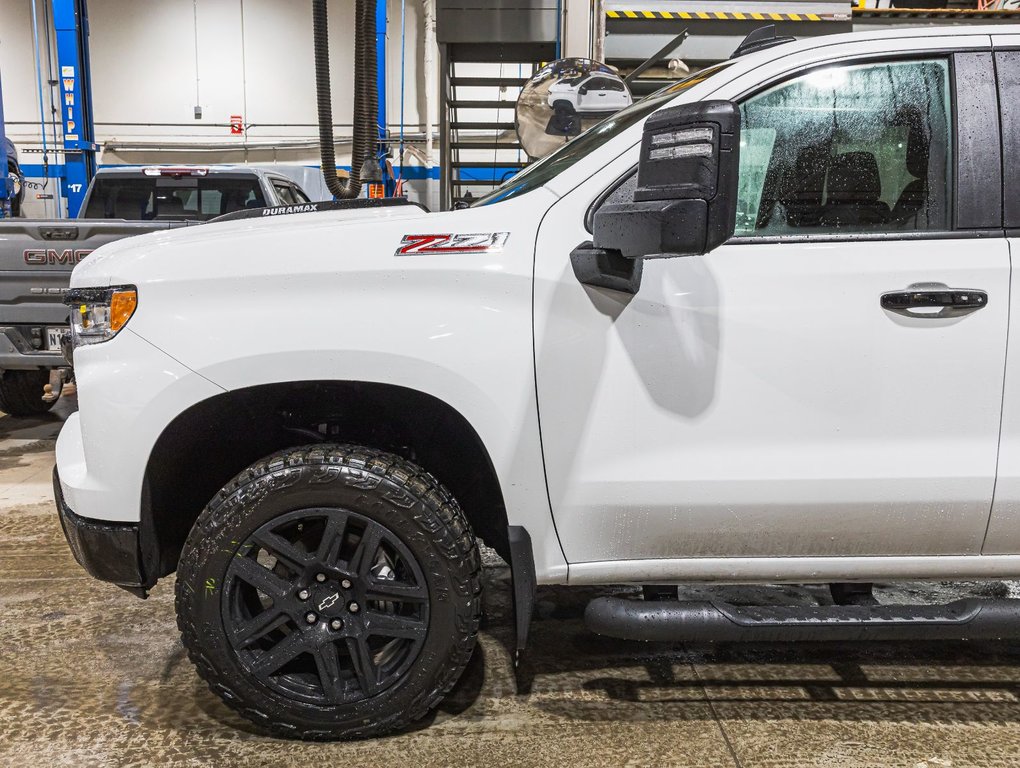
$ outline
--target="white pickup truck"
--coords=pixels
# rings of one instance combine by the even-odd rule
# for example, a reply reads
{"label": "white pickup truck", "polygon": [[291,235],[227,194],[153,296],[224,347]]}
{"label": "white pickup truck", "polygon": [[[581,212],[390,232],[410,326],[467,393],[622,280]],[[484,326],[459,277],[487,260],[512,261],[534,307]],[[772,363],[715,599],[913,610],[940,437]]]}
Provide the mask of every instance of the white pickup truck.
{"label": "white pickup truck", "polygon": [[[380,734],[423,716],[453,686],[472,652],[480,619],[479,536],[512,566],[518,649],[523,647],[536,585],[645,585],[645,600],[606,595],[590,603],[587,624],[601,634],[641,640],[999,637],[1020,631],[1017,602],[1001,599],[918,606],[875,605],[864,584],[876,580],[1013,579],[1020,572],[1020,373],[1020,311],[1011,311],[1011,253],[1020,224],[1020,34],[1005,27],[929,28],[768,44],[677,83],[606,120],[467,209],[434,214],[400,204],[234,221],[144,236],[103,246],[74,270],[70,295],[80,406],[58,436],[55,488],[61,519],[77,560],[95,576],[140,594],[176,570],[178,625],[198,671],[227,703],[274,733],[313,739]],[[668,586],[688,582],[831,582],[833,602],[813,608],[678,601]]]}

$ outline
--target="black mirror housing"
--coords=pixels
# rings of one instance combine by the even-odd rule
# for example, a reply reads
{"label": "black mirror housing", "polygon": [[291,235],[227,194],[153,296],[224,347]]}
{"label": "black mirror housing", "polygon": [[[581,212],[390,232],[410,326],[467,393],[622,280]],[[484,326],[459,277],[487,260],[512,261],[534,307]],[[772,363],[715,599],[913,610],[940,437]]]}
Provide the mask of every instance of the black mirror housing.
{"label": "black mirror housing", "polygon": [[656,113],[646,120],[638,170],[638,180],[632,201],[602,205],[592,219],[595,248],[618,251],[627,258],[649,258],[698,255],[710,252],[734,234],[739,163],[740,114],[736,103],[714,100],[676,106]]}
{"label": "black mirror housing", "polygon": [[617,252],[594,248],[591,241],[586,241],[577,246],[570,254],[571,262],[575,276],[580,283],[599,288],[605,288],[629,294],[636,294],[640,286],[643,264],[643,260],[626,258]]}

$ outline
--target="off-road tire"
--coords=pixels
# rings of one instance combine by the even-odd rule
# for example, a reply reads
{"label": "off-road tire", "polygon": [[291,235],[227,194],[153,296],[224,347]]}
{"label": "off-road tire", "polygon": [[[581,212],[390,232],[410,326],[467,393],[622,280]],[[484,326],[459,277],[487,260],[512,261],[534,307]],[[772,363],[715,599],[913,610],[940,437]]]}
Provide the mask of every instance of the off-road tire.
{"label": "off-road tire", "polygon": [[[273,735],[316,740],[361,738],[383,734],[421,719],[450,691],[464,670],[475,646],[480,615],[481,562],[476,540],[456,500],[430,473],[395,455],[360,446],[328,444],[301,447],[276,453],[250,466],[221,489],[196,520],[184,546],[178,566],[176,588],[178,626],[192,662],[213,691],[229,706]],[[398,680],[382,692],[358,702],[333,705],[308,703],[284,696],[242,668],[226,636],[219,588],[239,542],[269,521],[295,509],[341,507],[382,524],[395,534],[418,560],[428,589],[428,629],[420,653]]]}
{"label": "off-road tire", "polygon": [[554,101],[553,106],[554,111],[566,114],[574,114],[576,110],[573,104],[568,100],[561,100],[563,99]]}
{"label": "off-road tire", "polygon": [[0,372],[0,411],[12,416],[19,417],[39,416],[48,413],[56,402],[44,402],[42,398],[44,387],[49,381],[49,372],[45,370],[8,370]]}

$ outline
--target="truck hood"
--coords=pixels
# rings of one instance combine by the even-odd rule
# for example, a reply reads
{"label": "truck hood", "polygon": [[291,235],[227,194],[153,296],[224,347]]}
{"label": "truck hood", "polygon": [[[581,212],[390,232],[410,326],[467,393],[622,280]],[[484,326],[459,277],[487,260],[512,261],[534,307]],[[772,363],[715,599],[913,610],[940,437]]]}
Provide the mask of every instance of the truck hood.
{"label": "truck hood", "polygon": [[[231,289],[241,283],[269,291],[280,285],[295,285],[318,275],[351,272],[385,274],[413,272],[425,262],[437,268],[450,259],[454,271],[491,269],[498,262],[507,240],[533,254],[534,232],[543,214],[558,197],[546,188],[540,188],[519,197],[493,205],[451,211],[430,213],[412,205],[284,215],[201,225],[122,240],[101,247],[75,268],[71,278],[72,288],[151,283],[195,284],[220,280]],[[440,244],[409,254],[397,254],[409,236],[430,236],[429,242]],[[494,247],[470,247],[472,243],[484,242],[489,235]]]}
{"label": "truck hood", "polygon": [[[210,223],[118,240],[98,249],[74,269],[71,280],[71,287],[96,287],[131,282],[145,275],[155,275],[164,268],[156,265],[162,262],[167,273],[176,273],[180,270],[165,260],[196,252],[207,254],[212,258],[257,247],[260,242],[277,241],[283,236],[298,240],[315,239],[332,240],[346,229],[361,230],[365,227],[397,227],[397,223],[434,218],[440,214],[430,214],[415,205],[357,209],[253,218],[217,223]],[[289,249],[279,254],[282,259],[289,259],[299,254]]]}

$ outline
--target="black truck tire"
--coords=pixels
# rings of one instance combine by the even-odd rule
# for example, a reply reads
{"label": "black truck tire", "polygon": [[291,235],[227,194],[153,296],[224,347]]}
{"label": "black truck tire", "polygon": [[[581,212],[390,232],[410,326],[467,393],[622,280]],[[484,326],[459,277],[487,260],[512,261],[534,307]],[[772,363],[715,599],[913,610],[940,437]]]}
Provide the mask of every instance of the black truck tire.
{"label": "black truck tire", "polygon": [[19,417],[39,416],[48,413],[55,402],[44,402],[42,398],[45,386],[49,381],[49,372],[45,370],[0,370],[0,411],[12,416]]}
{"label": "black truck tire", "polygon": [[229,706],[270,733],[284,737],[320,740],[358,738],[383,734],[420,719],[435,707],[461,676],[475,646],[480,615],[480,556],[475,538],[454,497],[427,471],[397,456],[365,447],[329,444],[284,450],[253,464],[228,483],[199,515],[187,539],[178,565],[176,589],[177,622],[190,658],[210,687]]}

